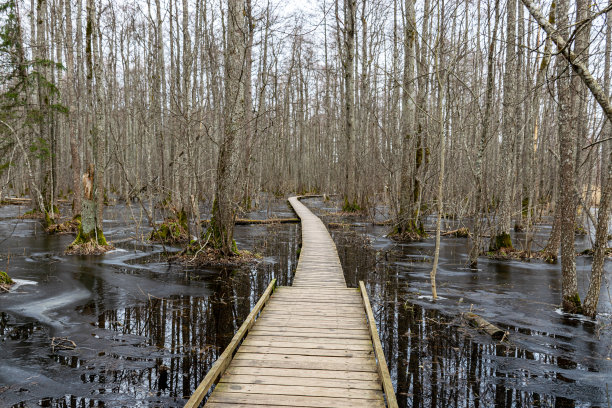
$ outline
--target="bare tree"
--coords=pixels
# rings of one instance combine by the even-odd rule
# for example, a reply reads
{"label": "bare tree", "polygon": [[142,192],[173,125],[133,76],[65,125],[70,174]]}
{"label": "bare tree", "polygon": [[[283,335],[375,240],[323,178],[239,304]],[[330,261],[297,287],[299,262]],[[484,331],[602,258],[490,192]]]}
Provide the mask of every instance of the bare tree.
{"label": "bare tree", "polygon": [[243,74],[245,45],[244,40],[244,17],[245,13],[243,1],[237,0],[228,0],[227,19],[227,32],[225,54],[225,76],[224,131],[218,155],[215,197],[212,212],[211,224],[208,231],[209,236],[214,246],[220,249],[223,254],[230,255],[237,253],[233,238],[234,222],[236,210],[234,202],[235,152],[235,143],[244,129],[244,111],[245,107]]}

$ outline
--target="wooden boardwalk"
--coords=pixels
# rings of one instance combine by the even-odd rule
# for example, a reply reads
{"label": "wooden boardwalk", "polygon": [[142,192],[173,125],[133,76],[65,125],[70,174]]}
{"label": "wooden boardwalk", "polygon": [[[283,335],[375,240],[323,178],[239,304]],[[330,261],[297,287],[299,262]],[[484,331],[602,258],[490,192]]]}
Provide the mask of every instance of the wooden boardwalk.
{"label": "wooden boardwalk", "polygon": [[198,406],[212,385],[220,378],[205,406],[213,408],[222,407],[282,406],[287,407],[380,407],[397,405],[365,290],[347,288],[335,245],[323,223],[296,198],[288,199],[302,221],[302,247],[292,287],[275,287],[273,282],[255,307],[226,350],[209,372],[185,407]]}

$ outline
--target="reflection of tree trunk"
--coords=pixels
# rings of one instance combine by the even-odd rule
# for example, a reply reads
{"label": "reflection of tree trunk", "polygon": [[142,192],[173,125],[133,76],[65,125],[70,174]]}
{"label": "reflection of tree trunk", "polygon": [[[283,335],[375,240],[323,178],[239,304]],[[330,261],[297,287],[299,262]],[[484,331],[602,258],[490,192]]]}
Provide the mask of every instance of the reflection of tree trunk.
{"label": "reflection of tree trunk", "polygon": [[211,307],[214,323],[211,327],[216,335],[215,340],[215,345],[220,355],[230,342],[234,334],[235,322],[232,307],[233,303],[231,287],[221,276],[213,286],[214,293],[211,297]]}
{"label": "reflection of tree trunk", "polygon": [[482,358],[481,347],[476,342],[465,340],[466,346],[469,345],[471,349],[470,354],[469,352],[470,357],[468,371],[468,384],[471,389],[473,397],[474,408],[479,408],[481,391],[480,387],[481,369]]}
{"label": "reflection of tree trunk", "polygon": [[[506,394],[509,390],[505,387],[503,379],[507,376],[496,369],[495,373],[495,377],[497,378],[495,386],[495,406],[500,408],[504,408],[508,406],[506,403]],[[495,345],[495,355],[499,357],[506,357],[505,349],[505,345]]]}
{"label": "reflection of tree trunk", "polygon": [[192,389],[190,385],[191,379],[191,361],[194,357],[194,353],[191,349],[191,340],[190,331],[195,322],[191,318],[191,296],[183,296],[180,301],[181,317],[181,332],[182,358],[181,366],[182,370],[182,385],[183,395],[187,395]]}
{"label": "reflection of tree trunk", "polygon": [[423,315],[423,309],[413,304],[413,308],[410,312],[409,328],[410,342],[410,354],[408,362],[408,369],[410,373],[410,378],[412,385],[412,395],[413,393],[412,408],[418,408],[423,406],[423,388],[421,372],[421,362],[420,353],[422,352],[423,342],[421,327]]}
{"label": "reflection of tree trunk", "polygon": [[[408,400],[409,388],[408,374],[409,374],[410,367],[406,365],[408,356],[407,354],[408,350],[411,346],[411,335],[408,324],[411,319],[412,310],[399,302],[398,310],[397,325],[397,334],[398,338],[397,351],[397,396],[398,405],[404,407],[409,406]],[[395,315],[395,311],[393,309],[391,314]],[[397,288],[397,284],[393,286]],[[394,359],[389,360],[393,361]]]}
{"label": "reflection of tree trunk", "polygon": [[[430,322],[429,327],[425,330],[428,332],[427,337],[428,348],[431,354],[431,407],[438,407],[438,397],[442,390],[439,390],[439,378],[445,379],[443,373],[439,373],[439,371],[442,367],[443,359],[439,355],[441,350],[438,331],[441,327],[436,322],[437,312],[433,310],[426,311],[426,317]],[[454,375],[458,375],[457,371],[456,369]]]}

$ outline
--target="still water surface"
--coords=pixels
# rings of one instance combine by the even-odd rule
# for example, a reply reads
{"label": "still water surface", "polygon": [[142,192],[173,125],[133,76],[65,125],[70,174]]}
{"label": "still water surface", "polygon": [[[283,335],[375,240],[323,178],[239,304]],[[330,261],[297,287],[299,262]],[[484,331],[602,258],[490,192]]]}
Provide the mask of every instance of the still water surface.
{"label": "still water surface", "polygon": [[[104,256],[83,257],[62,255],[72,237],[44,235],[36,221],[15,219],[24,207],[0,207],[0,265],[21,283],[9,294],[0,295],[0,406],[13,407],[151,407],[182,406],[218,356],[273,277],[282,285],[290,285],[299,252],[299,224],[236,226],[236,239],[240,247],[263,255],[259,264],[242,270],[189,269],[165,263],[160,255],[163,248],[140,243],[148,228],[133,226],[139,210],[119,205],[106,209],[104,226],[108,239],[121,242],[114,251]],[[535,261],[530,263],[481,260],[479,272],[466,269],[467,239],[443,238],[438,279],[440,301],[433,303],[427,299],[433,240],[403,245],[396,244],[384,237],[387,229],[355,218],[347,228],[332,229],[349,286],[356,287],[360,279],[366,282],[400,406],[425,407],[609,407],[612,396],[612,340],[610,288],[602,289],[599,321],[595,322],[561,314],[557,306],[560,296],[560,267]],[[463,325],[461,313],[470,309],[510,332],[509,341],[501,345]],[[252,218],[293,216],[283,200],[266,204],[267,209],[247,215]],[[583,291],[588,284],[589,258],[578,259],[579,282]],[[305,203],[322,215],[335,210],[332,204],[309,198]],[[74,350],[52,349],[52,342],[63,344],[62,337],[75,342]],[[550,229],[542,226],[536,238],[542,243]],[[606,263],[607,283],[612,279],[612,264]],[[324,217],[324,221],[338,221],[332,217]],[[588,244],[578,239],[579,247]]]}

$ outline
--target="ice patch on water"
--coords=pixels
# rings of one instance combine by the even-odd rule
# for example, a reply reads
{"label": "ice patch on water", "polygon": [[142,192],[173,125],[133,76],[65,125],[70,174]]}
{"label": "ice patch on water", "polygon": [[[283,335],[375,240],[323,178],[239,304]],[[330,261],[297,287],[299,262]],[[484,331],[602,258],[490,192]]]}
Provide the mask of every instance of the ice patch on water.
{"label": "ice patch on water", "polygon": [[573,314],[564,312],[561,308],[555,308],[555,313],[562,316],[578,320],[584,322],[592,322],[594,321],[590,318],[586,316],[577,314]]}
{"label": "ice patch on water", "polygon": [[[422,299],[432,301],[434,301],[433,296],[429,295],[422,295],[418,296],[418,299]],[[444,300],[448,298],[446,298],[438,295],[436,300]]]}
{"label": "ice patch on water", "polygon": [[33,281],[22,279],[12,279],[14,283],[14,284],[11,288],[11,292],[16,290],[19,287],[25,285],[35,285],[39,284],[35,281]]}

